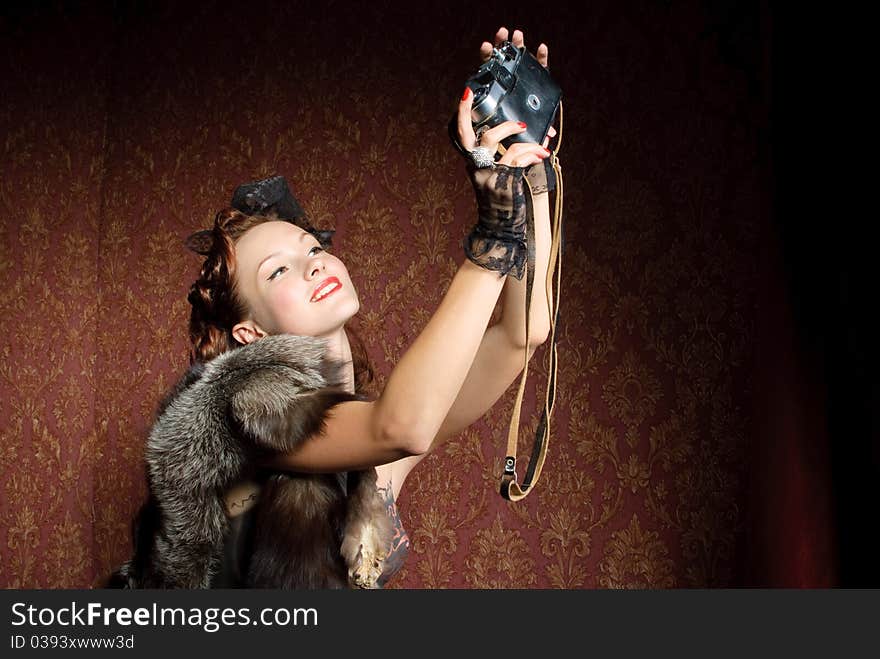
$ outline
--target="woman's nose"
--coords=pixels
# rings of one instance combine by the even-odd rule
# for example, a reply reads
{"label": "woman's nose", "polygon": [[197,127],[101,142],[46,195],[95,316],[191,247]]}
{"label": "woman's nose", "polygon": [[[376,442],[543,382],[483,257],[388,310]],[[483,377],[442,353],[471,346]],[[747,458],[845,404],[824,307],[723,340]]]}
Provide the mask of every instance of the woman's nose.
{"label": "woman's nose", "polygon": [[309,265],[309,274],[310,278],[315,277],[317,273],[319,273],[325,269],[323,260],[318,257]]}

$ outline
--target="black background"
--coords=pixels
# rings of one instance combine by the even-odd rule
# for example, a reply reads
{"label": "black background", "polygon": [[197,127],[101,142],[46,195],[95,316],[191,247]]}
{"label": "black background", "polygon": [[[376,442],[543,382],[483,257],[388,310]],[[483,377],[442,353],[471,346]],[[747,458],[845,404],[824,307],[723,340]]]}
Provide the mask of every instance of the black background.
{"label": "black background", "polygon": [[880,586],[880,574],[873,537],[876,520],[877,483],[880,476],[880,439],[878,435],[880,399],[877,383],[878,355],[875,306],[878,300],[875,198],[873,124],[866,101],[870,85],[867,31],[872,23],[861,13],[803,5],[782,7],[770,6],[773,17],[773,80],[771,130],[774,167],[774,217],[781,241],[791,302],[795,316],[804,367],[817,373],[825,385],[838,549],[840,587]]}

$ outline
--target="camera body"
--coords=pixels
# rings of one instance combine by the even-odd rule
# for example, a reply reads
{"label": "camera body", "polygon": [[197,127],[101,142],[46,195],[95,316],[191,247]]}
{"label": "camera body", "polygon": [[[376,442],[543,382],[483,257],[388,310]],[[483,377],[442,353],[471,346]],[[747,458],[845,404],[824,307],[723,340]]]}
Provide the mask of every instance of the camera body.
{"label": "camera body", "polygon": [[502,141],[506,148],[514,142],[534,142],[541,143],[547,134],[558,110],[561,99],[561,89],[552,79],[548,71],[524,48],[518,48],[507,40],[493,50],[491,57],[465,83],[474,93],[471,117],[475,132],[479,135],[481,131],[509,120],[527,123],[527,129]]}

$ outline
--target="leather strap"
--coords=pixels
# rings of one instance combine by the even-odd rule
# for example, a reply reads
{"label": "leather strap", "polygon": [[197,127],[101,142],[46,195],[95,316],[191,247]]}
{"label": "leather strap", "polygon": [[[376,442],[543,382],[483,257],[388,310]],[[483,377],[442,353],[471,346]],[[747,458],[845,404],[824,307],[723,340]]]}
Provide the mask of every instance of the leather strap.
{"label": "leather strap", "polygon": [[[559,309],[563,236],[562,228],[563,180],[558,154],[562,139],[562,106],[560,102],[559,114],[560,121],[557,145],[549,158],[556,178],[556,193],[553,218],[551,248],[545,287],[549,288],[555,273],[556,277],[555,295],[547,294],[548,306],[551,322],[550,356],[551,360],[544,407],[536,432],[535,440],[524,480],[521,486],[517,481],[516,460],[521,408],[524,395],[529,363],[528,346],[524,351],[524,367],[509,429],[507,449],[500,486],[500,496],[511,501],[519,501],[530,493],[539,480],[548,449],[550,436],[550,421],[555,403],[557,362],[556,331]],[[533,194],[532,182],[526,177],[526,187],[528,191],[527,210],[528,260],[526,283],[526,347],[529,343],[529,319],[535,263],[534,235]]]}

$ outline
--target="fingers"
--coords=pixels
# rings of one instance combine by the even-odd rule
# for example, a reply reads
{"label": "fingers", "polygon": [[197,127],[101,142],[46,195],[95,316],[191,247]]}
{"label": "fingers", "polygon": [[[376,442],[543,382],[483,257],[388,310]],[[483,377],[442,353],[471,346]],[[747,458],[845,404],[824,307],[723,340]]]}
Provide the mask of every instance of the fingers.
{"label": "fingers", "polygon": [[549,50],[545,43],[541,43],[537,50],[536,57],[540,64],[546,68],[548,65],[548,60]]}
{"label": "fingers", "polygon": [[[496,47],[509,38],[513,45],[518,48],[525,48],[524,38],[524,34],[521,30],[515,29],[511,35],[506,27],[500,27],[494,37],[494,46]],[[548,65],[549,48],[542,42],[537,49],[536,56],[540,64],[546,68]],[[481,61],[487,61],[491,55],[492,47],[487,41],[482,43],[480,49],[480,53]]]}
{"label": "fingers", "polygon": [[520,30],[514,30],[511,40],[514,46],[518,48],[525,46],[524,41],[523,32]]}
{"label": "fingers", "polygon": [[512,144],[498,162],[500,164],[516,167],[527,167],[541,162],[550,155],[550,152],[545,148],[535,143],[524,143],[518,142]]}
{"label": "fingers", "polygon": [[464,149],[469,150],[473,149],[476,145],[476,136],[474,132],[471,120],[471,112],[473,101],[473,91],[466,86],[458,107],[458,114],[457,118],[458,128],[458,134],[460,143]]}
{"label": "fingers", "polygon": [[526,129],[526,124],[521,122],[511,121],[506,121],[484,132],[481,136],[480,141],[480,145],[491,149],[497,149],[497,145],[503,140],[512,135],[524,132]]}
{"label": "fingers", "polygon": [[480,49],[480,59],[482,63],[486,61],[492,56],[493,46],[487,40],[481,44]]}
{"label": "fingers", "polygon": [[[484,132],[479,141],[480,145],[490,148],[496,148],[499,143],[508,137],[512,135],[524,132],[528,126],[522,122],[506,121]],[[547,134],[542,142],[543,147],[547,148],[550,140],[557,135],[556,129],[551,126]]]}

